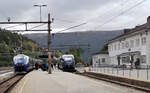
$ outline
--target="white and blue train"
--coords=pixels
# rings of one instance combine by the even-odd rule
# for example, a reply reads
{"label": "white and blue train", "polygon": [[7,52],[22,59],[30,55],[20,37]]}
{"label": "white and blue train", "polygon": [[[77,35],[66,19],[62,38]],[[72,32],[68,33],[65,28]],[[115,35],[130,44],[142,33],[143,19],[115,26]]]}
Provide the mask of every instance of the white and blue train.
{"label": "white and blue train", "polygon": [[23,54],[19,54],[15,56],[14,55],[13,61],[14,67],[14,71],[17,72],[27,72],[31,70],[32,68],[33,70],[33,66],[31,62],[30,63],[30,59],[29,56]]}
{"label": "white and blue train", "polygon": [[75,68],[75,60],[73,55],[71,54],[66,54],[62,55],[60,60],[60,64],[59,64],[61,69],[66,70],[74,70]]}

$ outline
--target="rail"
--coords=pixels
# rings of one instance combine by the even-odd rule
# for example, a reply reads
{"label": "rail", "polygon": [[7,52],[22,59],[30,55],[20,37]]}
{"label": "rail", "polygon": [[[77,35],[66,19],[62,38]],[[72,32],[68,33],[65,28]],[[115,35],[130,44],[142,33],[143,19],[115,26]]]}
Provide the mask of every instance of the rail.
{"label": "rail", "polygon": [[8,93],[20,80],[25,76],[23,75],[16,75],[15,73],[15,75],[1,82],[0,83],[0,93]]}

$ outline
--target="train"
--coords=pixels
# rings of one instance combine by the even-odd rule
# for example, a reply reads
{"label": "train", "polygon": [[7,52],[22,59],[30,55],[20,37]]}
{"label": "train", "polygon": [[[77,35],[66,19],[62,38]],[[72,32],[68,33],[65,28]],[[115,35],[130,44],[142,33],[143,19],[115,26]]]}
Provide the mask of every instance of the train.
{"label": "train", "polygon": [[65,54],[63,55],[62,55],[60,59],[59,68],[63,70],[75,70],[75,60],[73,55],[71,54]]}
{"label": "train", "polygon": [[14,73],[15,72],[28,72],[34,68],[34,64],[33,61],[31,61],[30,57],[26,55],[22,54],[19,54],[13,57]]}

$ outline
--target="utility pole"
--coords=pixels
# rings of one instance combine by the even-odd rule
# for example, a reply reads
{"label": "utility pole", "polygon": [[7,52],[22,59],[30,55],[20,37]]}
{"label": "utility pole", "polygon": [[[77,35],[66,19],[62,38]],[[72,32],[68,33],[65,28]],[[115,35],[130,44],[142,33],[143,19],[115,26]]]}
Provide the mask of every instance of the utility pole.
{"label": "utility pole", "polygon": [[[88,42],[88,62],[90,63],[90,44]],[[90,65],[91,64],[89,64],[89,65]]]}
{"label": "utility pole", "polygon": [[[51,27],[51,23],[52,23],[54,19],[52,17],[52,21],[51,22],[50,14],[49,12],[48,17],[48,57],[51,58],[51,45],[50,47],[51,43],[51,30],[52,32]],[[51,64],[49,64],[49,66],[48,73],[51,74],[52,73],[51,70]]]}

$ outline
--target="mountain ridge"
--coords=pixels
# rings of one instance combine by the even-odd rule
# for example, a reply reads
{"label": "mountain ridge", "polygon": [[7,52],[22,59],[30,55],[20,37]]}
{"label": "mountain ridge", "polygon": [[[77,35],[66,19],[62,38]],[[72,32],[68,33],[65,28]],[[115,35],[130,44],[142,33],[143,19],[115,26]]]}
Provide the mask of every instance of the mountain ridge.
{"label": "mountain ridge", "polygon": [[[119,30],[117,31],[87,31],[81,32],[80,30],[80,32],[58,33],[54,34],[54,32],[51,36],[51,40],[52,42],[51,46],[53,50],[54,48],[61,49],[62,49],[62,53],[63,52],[67,51],[71,46],[70,47],[66,45],[77,45],[86,44],[84,45],[90,44],[90,57],[93,53],[98,52],[103,48],[103,47],[106,42],[107,44],[107,41],[112,39],[113,38],[122,34],[123,34],[123,30]],[[47,33],[39,34],[35,33],[37,34],[25,34],[25,36],[35,41],[41,45],[41,46],[46,47],[47,47]],[[82,55],[83,58],[86,62],[88,58],[88,47],[86,46],[78,46],[84,49],[84,53]],[[62,46],[65,45],[67,46]]]}

